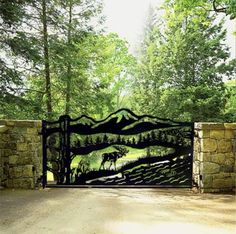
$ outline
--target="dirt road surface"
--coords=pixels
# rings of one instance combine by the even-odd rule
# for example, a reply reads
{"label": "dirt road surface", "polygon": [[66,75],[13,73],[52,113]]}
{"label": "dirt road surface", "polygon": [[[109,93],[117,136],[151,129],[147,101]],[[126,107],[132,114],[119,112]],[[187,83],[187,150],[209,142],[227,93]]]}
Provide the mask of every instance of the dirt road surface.
{"label": "dirt road surface", "polygon": [[170,233],[179,234],[236,234],[236,203],[234,195],[195,194],[188,190],[182,189],[72,189],[65,189],[59,189],[31,190],[8,190],[4,189],[0,190],[0,234],[36,234],[59,233],[68,234],[72,233],[85,234],[165,234]]}

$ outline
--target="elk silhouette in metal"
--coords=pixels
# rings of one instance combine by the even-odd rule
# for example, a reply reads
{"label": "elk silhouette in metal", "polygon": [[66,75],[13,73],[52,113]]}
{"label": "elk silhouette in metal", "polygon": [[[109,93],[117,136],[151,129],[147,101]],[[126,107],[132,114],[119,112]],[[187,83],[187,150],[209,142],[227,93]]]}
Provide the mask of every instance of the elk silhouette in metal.
{"label": "elk silhouette in metal", "polygon": [[115,171],[116,169],[116,162],[118,158],[122,158],[123,157],[130,151],[126,149],[126,148],[118,146],[112,146],[117,150],[119,151],[115,151],[108,153],[103,153],[102,156],[102,161],[99,169],[105,169],[105,164],[106,162],[110,162],[109,170],[111,167],[113,163],[114,165]]}

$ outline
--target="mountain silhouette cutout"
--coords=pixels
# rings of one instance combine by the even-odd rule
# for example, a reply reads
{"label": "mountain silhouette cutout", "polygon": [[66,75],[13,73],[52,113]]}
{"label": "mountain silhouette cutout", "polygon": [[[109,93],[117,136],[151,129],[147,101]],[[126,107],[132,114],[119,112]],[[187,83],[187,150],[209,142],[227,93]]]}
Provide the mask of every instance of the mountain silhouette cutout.
{"label": "mountain silhouette cutout", "polygon": [[71,121],[70,130],[75,133],[83,135],[88,135],[102,133],[108,133],[122,135],[132,135],[141,133],[147,131],[158,129],[173,127],[177,127],[182,125],[181,122],[177,122],[167,119],[163,119],[155,117],[148,115],[142,115],[138,116],[128,109],[123,108],[111,114],[106,118],[102,120],[98,121],[92,118],[85,115],[82,116],[77,119]]}

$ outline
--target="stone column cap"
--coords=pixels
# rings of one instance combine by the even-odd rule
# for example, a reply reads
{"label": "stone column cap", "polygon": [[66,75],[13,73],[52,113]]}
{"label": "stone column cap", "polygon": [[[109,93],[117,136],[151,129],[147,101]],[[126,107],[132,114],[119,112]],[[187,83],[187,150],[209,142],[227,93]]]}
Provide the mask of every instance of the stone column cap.
{"label": "stone column cap", "polygon": [[0,128],[2,124],[2,126],[17,127],[24,127],[33,128],[37,127],[35,128],[40,128],[42,125],[42,121],[40,120],[22,120],[6,119],[0,119]]}
{"label": "stone column cap", "polygon": [[204,130],[219,130],[232,129],[232,130],[236,129],[236,123],[223,123],[207,122],[198,122],[196,123],[195,124],[195,129]]}

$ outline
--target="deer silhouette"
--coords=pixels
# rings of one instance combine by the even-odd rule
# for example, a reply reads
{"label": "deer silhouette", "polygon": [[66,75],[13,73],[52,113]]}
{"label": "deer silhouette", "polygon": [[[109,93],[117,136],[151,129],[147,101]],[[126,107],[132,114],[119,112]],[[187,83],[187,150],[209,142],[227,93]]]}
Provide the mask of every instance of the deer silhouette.
{"label": "deer silhouette", "polygon": [[110,162],[109,170],[111,167],[113,163],[114,165],[115,171],[116,169],[116,163],[117,159],[122,157],[126,155],[126,154],[130,151],[126,149],[126,148],[118,146],[112,146],[117,150],[119,151],[115,151],[108,153],[103,153],[102,156],[102,161],[99,169],[103,168],[104,170],[105,168],[105,164],[106,162]]}

